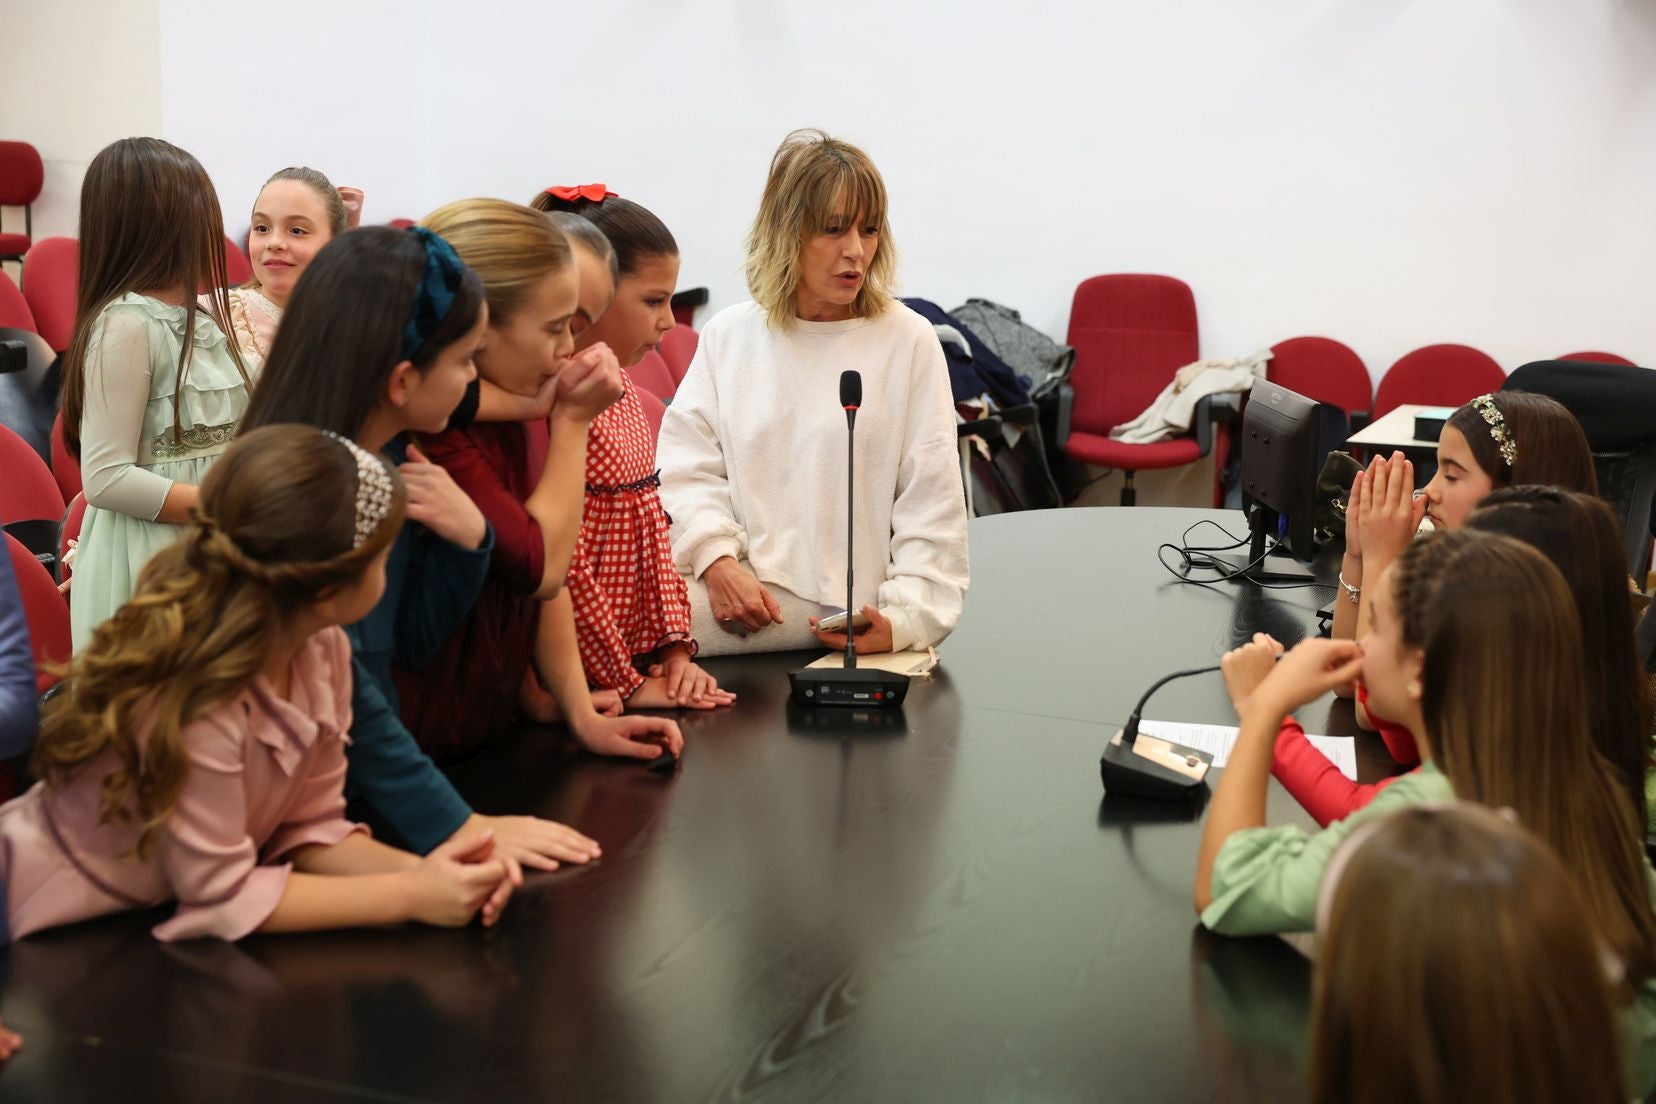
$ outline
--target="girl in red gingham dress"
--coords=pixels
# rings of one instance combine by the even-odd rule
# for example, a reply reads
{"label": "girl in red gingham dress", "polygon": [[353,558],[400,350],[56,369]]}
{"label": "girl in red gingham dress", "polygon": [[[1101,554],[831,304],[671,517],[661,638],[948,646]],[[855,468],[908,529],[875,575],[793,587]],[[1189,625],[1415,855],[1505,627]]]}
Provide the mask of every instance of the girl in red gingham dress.
{"label": "girl in red gingham dress", "polygon": [[[550,602],[542,613],[541,653],[552,665],[573,642],[591,687],[614,690],[633,708],[712,708],[733,703],[735,697],[692,661],[698,648],[691,635],[691,611],[686,582],[674,564],[669,537],[670,520],[659,500],[654,428],[644,404],[660,405],[659,397],[642,393],[629,374],[623,396],[591,423],[586,460],[586,498],[581,529],[565,586],[574,620],[572,642],[563,605]],[[599,184],[576,188],[549,188],[532,203],[549,212],[595,268],[608,267],[615,295],[594,319],[575,319],[577,349],[601,341],[609,344],[624,367],[657,355],[654,347],[674,324],[670,303],[680,265],[676,243],[662,222],[642,206],[612,195]]]}

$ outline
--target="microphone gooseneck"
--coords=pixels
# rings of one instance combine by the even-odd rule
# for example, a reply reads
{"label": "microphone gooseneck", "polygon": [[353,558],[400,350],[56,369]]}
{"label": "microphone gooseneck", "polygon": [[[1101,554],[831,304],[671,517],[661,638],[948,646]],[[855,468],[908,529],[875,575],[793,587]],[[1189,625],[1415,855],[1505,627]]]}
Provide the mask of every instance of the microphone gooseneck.
{"label": "microphone gooseneck", "polygon": [[1181,678],[1218,672],[1222,669],[1219,665],[1179,671],[1169,674],[1158,680],[1147,689],[1134,708],[1122,731],[1122,743],[1130,747],[1135,743],[1139,730],[1142,711],[1152,695],[1167,683]]}
{"label": "microphone gooseneck", "polygon": [[857,662],[853,629],[854,569],[854,431],[856,414],[861,402],[862,388],[860,373],[855,370],[847,370],[841,373],[839,389],[841,404],[846,411],[848,431],[847,495],[847,598],[845,608],[845,623],[846,643],[844,665],[846,669],[855,669]]}

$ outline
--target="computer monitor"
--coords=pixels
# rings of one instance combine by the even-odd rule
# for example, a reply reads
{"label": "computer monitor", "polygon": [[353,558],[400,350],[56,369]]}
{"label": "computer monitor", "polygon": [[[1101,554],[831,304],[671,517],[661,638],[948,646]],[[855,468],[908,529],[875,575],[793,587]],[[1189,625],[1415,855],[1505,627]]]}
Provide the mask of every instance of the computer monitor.
{"label": "computer monitor", "polygon": [[[1251,538],[1246,555],[1215,557],[1250,578],[1310,581],[1314,575],[1307,566],[1315,556],[1314,507],[1320,438],[1324,419],[1321,404],[1262,378],[1252,385],[1242,424],[1240,479],[1244,510],[1248,515]],[[1267,555],[1267,539],[1277,540],[1273,551]]]}

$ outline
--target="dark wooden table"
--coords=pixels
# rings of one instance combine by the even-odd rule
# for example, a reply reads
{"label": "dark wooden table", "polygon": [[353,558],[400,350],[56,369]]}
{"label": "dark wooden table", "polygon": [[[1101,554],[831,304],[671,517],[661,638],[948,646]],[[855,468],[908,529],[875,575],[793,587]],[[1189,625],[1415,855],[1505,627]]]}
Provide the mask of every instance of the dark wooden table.
{"label": "dark wooden table", "polygon": [[[0,1101],[554,1101],[1289,1100],[1299,1097],[1309,967],[1278,940],[1224,940],[1198,931],[1190,900],[1199,825],[1168,807],[1101,799],[1098,753],[1144,687],[1165,671],[1205,664],[1259,627],[1291,639],[1306,634],[1331,591],[1181,586],[1155,561],[1154,547],[1206,516],[1240,529],[1238,514],[1145,508],[1052,511],[981,518],[972,528],[973,591],[938,678],[915,686],[900,716],[790,713],[784,673],[799,655],[716,661],[709,666],[742,697],[735,710],[687,718],[687,753],[676,777],[574,754],[554,729],[517,732],[454,770],[484,811],[532,811],[577,825],[606,846],[601,864],[530,879],[497,930],[349,932],[163,946],[147,935],[155,914],[117,917],[30,938],[0,955],[0,1011],[28,1040],[0,1079]],[[1217,675],[1167,686],[1147,713],[1191,721],[1232,721]],[[1331,701],[1301,715],[1311,730],[1353,734],[1349,706]],[[1388,769],[1377,739],[1359,739],[1365,779]],[[1273,785],[1272,818],[1305,818]],[[1219,544],[1205,525],[1194,541]]]}

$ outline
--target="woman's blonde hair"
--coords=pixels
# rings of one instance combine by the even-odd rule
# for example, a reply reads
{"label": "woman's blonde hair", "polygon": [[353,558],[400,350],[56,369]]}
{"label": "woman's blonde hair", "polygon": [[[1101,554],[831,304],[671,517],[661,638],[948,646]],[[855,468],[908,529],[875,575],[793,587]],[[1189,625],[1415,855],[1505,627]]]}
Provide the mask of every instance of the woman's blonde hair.
{"label": "woman's blonde hair", "polygon": [[1391,568],[1392,596],[1404,643],[1423,650],[1422,711],[1433,757],[1461,799],[1514,809],[1524,824],[1559,855],[1604,944],[1625,964],[1628,996],[1656,970],[1656,926],[1646,884],[1642,832],[1616,774],[1592,739],[1582,632],[1574,597],[1556,567],[1534,548],[1510,536],[1464,528],[1412,543]]}
{"label": "woman's blonde hair", "polygon": [[889,227],[887,197],[882,178],[870,158],[858,148],[815,128],[790,132],[774,155],[760,206],[747,239],[746,279],[753,299],[765,309],[772,327],[791,328],[796,316],[796,295],[801,282],[802,249],[806,240],[827,230],[838,219],[857,219],[877,227],[877,246],[851,310],[856,317],[875,317],[884,311],[894,299],[898,253]]}
{"label": "woman's blonde hair", "polygon": [[430,213],[420,224],[445,239],[482,281],[489,308],[491,326],[505,321],[519,310],[534,286],[549,275],[571,267],[573,256],[569,240],[546,214],[525,206],[498,199],[476,198],[452,202]]}
{"label": "woman's blonde hair", "polygon": [[64,691],[49,703],[33,761],[34,772],[50,786],[62,786],[105,752],[113,752],[118,767],[102,781],[101,821],[139,820],[138,854],[145,855],[157,830],[177,803],[189,766],[182,730],[192,721],[238,694],[259,673],[294,613],[357,579],[395,537],[401,527],[406,496],[394,467],[385,466],[394,491],[390,511],[355,548],[359,480],[356,454],[342,442],[311,427],[289,424],[257,429],[236,439],[201,484],[200,502],[179,540],[155,555],[141,572],[133,595],[72,659]]}
{"label": "woman's blonde hair", "polygon": [[1477,1099],[1508,1102],[1611,1101],[1626,1099],[1606,962],[1568,871],[1542,842],[1484,807],[1406,809],[1380,823],[1356,847],[1332,893],[1327,922],[1319,933],[1312,1014],[1310,1099],[1315,1102],[1454,1102]]}

